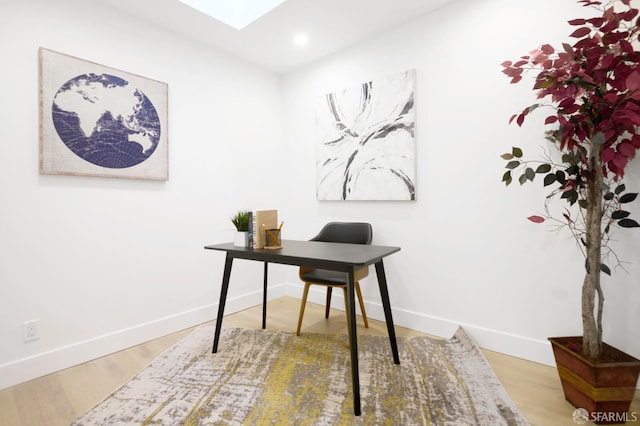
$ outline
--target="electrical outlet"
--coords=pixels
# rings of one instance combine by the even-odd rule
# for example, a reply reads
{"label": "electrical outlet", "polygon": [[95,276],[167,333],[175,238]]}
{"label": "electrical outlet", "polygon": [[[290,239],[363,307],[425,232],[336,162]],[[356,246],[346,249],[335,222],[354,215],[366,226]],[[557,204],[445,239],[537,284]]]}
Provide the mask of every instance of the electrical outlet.
{"label": "electrical outlet", "polygon": [[39,334],[38,325],[39,319],[35,319],[23,323],[23,327],[24,339],[25,342],[31,341],[39,339]]}

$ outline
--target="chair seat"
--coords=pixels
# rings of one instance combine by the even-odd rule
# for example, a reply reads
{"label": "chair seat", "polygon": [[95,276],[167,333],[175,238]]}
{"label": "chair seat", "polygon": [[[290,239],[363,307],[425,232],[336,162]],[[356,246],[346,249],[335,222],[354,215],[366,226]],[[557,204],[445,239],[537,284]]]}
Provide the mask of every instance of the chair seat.
{"label": "chair seat", "polygon": [[346,285],[347,281],[347,273],[343,272],[318,269],[316,269],[309,272],[305,273],[300,276],[303,281],[331,285]]}

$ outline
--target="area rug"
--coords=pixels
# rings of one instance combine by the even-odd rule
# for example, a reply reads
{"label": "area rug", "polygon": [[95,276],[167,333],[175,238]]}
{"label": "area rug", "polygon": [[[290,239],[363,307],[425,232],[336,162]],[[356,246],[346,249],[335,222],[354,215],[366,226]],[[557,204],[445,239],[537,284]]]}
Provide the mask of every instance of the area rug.
{"label": "area rug", "polygon": [[299,336],[285,332],[231,328],[223,329],[217,353],[211,354],[214,327],[201,327],[161,355],[132,379],[76,421],[74,425],[391,425],[522,425],[528,424],[506,392],[476,344],[461,328],[448,340],[425,337],[398,338],[400,365],[394,365],[388,337],[364,335],[358,337],[362,415],[354,417],[348,339],[345,335],[305,334]]}

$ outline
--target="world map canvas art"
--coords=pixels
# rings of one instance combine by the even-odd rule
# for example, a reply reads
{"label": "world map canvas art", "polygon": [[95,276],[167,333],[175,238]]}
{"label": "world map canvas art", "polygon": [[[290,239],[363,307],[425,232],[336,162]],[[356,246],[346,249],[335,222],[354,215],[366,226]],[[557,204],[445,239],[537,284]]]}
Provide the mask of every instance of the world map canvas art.
{"label": "world map canvas art", "polygon": [[415,113],[414,102],[415,70],[410,70],[378,80],[367,82],[352,88],[327,94],[320,98],[316,111],[317,133],[317,199],[322,200],[416,200],[415,175]]}
{"label": "world map canvas art", "polygon": [[46,49],[40,47],[40,172],[44,174],[61,174],[159,180],[168,180],[167,95],[168,91],[167,84]]}

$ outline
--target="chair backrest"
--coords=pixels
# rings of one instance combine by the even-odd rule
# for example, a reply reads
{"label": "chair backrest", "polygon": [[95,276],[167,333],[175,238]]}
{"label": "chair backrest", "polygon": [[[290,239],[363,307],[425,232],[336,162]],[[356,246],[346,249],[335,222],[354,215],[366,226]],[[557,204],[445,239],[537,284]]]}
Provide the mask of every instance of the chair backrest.
{"label": "chair backrest", "polygon": [[318,234],[310,240],[313,241],[336,242],[341,243],[364,244],[371,244],[372,238],[372,227],[369,223],[359,222],[331,222],[326,224]]}

